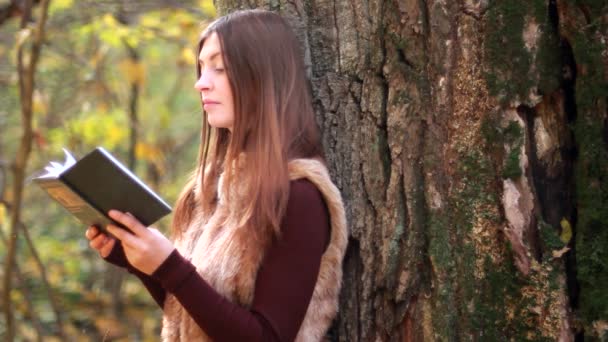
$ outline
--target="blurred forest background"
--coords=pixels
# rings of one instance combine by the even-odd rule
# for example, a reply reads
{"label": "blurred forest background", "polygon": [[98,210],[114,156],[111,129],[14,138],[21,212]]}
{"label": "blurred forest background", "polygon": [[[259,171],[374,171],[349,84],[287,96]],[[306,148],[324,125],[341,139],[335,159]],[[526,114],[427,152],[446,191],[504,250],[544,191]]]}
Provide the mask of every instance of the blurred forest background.
{"label": "blurred forest background", "polygon": [[[89,247],[84,235],[85,228],[27,178],[52,160],[63,161],[62,147],[66,147],[79,158],[97,146],[104,146],[161,194],[169,203],[173,203],[195,161],[198,147],[201,111],[197,94],[192,87],[195,81],[195,46],[202,27],[216,15],[212,1],[146,1],[98,0],[9,1],[1,0],[0,5],[0,265],[2,316],[0,323],[0,339],[7,334],[6,314],[13,316],[16,340],[60,340],[97,341],[121,338],[128,340],[158,340],[161,312],[136,278],[129,276],[102,261]],[[12,257],[15,262],[11,272],[14,276],[10,293],[6,293],[8,262]],[[21,202],[16,235],[13,230],[14,204]],[[170,220],[169,216],[160,221],[158,228],[166,232]],[[23,187],[14,180],[23,176]],[[32,75],[36,85],[28,84]]]}
{"label": "blurred forest background", "polygon": [[[144,0],[0,0],[0,310],[0,341],[25,340],[158,340],[161,313],[137,280],[105,264],[88,248],[83,227],[27,179],[50,160],[62,160],[64,145],[79,156],[102,144],[173,203],[196,157],[201,107],[195,90],[194,48],[199,32],[212,17],[240,8],[260,7],[279,12],[291,23],[300,39],[330,173],[343,195],[350,232],[338,317],[328,335],[332,341],[608,341],[608,1],[602,0],[222,0],[210,1]],[[168,217],[158,224],[166,232]]]}

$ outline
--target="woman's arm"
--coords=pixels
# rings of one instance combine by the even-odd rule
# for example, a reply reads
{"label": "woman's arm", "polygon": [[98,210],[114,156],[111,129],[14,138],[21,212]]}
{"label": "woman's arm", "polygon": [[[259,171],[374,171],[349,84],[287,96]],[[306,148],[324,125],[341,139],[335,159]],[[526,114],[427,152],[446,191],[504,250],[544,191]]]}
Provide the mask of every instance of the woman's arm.
{"label": "woman's arm", "polygon": [[166,295],[166,291],[158,281],[151,276],[140,271],[133,267],[128,261],[121,243],[118,240],[117,242],[109,255],[103,259],[117,266],[125,268],[130,273],[138,277],[158,305],[163,309],[164,302]]}
{"label": "woman's arm", "polygon": [[98,251],[104,260],[116,266],[127,269],[128,272],[138,277],[142,282],[156,302],[162,308],[166,294],[164,289],[160,284],[160,283],[150,276],[138,270],[130,264],[125,254],[121,241],[100,232],[95,226],[92,226],[86,231],[85,235],[90,241],[91,247]]}
{"label": "woman's arm", "polygon": [[152,275],[166,290],[174,295],[198,325],[213,339],[219,341],[243,340],[252,341],[292,341],[296,337],[303,320],[315,286],[319,270],[321,257],[329,241],[329,216],[320,192],[308,180],[291,181],[290,196],[285,216],[281,226],[281,239],[275,242],[269,251],[258,273],[252,306],[249,310],[229,301],[219,294],[196,272],[195,267],[175,250],[171,254]]}

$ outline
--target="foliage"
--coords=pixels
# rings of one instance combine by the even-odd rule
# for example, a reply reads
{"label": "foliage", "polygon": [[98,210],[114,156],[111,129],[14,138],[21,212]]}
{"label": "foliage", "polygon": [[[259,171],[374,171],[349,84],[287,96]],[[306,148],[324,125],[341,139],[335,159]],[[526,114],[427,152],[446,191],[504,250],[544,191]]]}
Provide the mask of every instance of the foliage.
{"label": "foliage", "polygon": [[[55,0],[50,5],[46,39],[37,72],[34,99],[34,147],[27,174],[32,175],[49,161],[62,159],[61,147],[67,147],[79,157],[97,146],[104,146],[126,162],[129,149],[129,107],[132,84],[139,86],[137,113],[138,117],[138,139],[135,148],[137,163],[134,172],[158,190],[170,203],[175,200],[196,158],[200,123],[200,103],[192,85],[194,81],[195,45],[203,23],[216,15],[210,0],[184,2],[179,8],[166,8],[162,1],[152,1],[136,8],[122,1],[110,2]],[[123,321],[113,311],[105,273],[107,266],[88,246],[83,227],[35,186],[28,183],[25,187],[23,222],[30,235],[60,306],[66,332],[71,340],[157,340],[161,313],[136,278],[130,277],[123,286],[122,293],[127,306]],[[56,319],[33,254],[21,236],[19,241],[17,261],[20,277],[15,278],[16,288],[12,294],[18,322],[18,338],[24,340],[35,339],[34,321],[28,309],[28,301],[41,324],[44,340],[60,340],[56,335]],[[18,18],[0,25],[0,161],[10,163],[15,155],[20,133],[20,113],[15,48],[18,38]],[[5,238],[8,231],[10,209],[11,189],[0,189],[0,230]],[[166,231],[171,218],[165,218],[158,223],[159,229]],[[0,249],[0,263],[5,257],[5,247]],[[4,172],[0,176],[7,178],[10,185],[10,175]],[[0,319],[0,337],[5,329]]]}

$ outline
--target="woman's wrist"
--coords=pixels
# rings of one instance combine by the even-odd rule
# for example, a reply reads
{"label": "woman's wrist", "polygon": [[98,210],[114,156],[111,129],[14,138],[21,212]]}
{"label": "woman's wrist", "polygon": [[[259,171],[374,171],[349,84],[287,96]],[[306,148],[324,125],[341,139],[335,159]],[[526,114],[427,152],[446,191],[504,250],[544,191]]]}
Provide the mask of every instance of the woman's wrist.
{"label": "woman's wrist", "polygon": [[117,240],[109,255],[103,258],[106,261],[116,266],[124,268],[129,268],[130,266],[123,249],[122,244]]}
{"label": "woman's wrist", "polygon": [[151,275],[155,279],[160,282],[163,287],[169,292],[173,292],[192,274],[196,272],[196,269],[192,263],[182,256],[176,248],[169,255]]}

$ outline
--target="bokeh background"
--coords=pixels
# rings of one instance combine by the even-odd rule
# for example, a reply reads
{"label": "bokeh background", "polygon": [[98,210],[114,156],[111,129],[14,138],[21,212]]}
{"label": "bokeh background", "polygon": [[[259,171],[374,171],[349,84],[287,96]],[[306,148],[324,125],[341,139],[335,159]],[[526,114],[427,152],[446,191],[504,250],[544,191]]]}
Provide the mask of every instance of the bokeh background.
{"label": "bokeh background", "polygon": [[[48,11],[35,72],[35,86],[31,96],[31,126],[32,144],[24,173],[25,181],[22,191],[19,237],[15,241],[12,291],[0,298],[9,298],[18,340],[64,341],[158,340],[161,312],[136,278],[104,262],[89,248],[84,227],[27,178],[52,160],[63,161],[63,146],[79,158],[97,146],[103,146],[127,165],[170,203],[174,202],[189,173],[193,169],[198,151],[201,110],[197,94],[193,87],[195,80],[195,48],[200,31],[216,15],[212,0],[190,1],[52,0],[46,9],[45,1],[33,1],[30,19],[23,23],[23,15],[27,1],[4,1],[0,2],[0,161],[0,278],[4,282],[11,235],[11,204],[15,201],[14,165],[25,129],[21,98],[19,83],[25,78],[37,39],[36,32],[44,10]],[[167,216],[156,225],[166,233],[171,219]],[[0,322],[0,337],[7,331],[4,317]]]}

